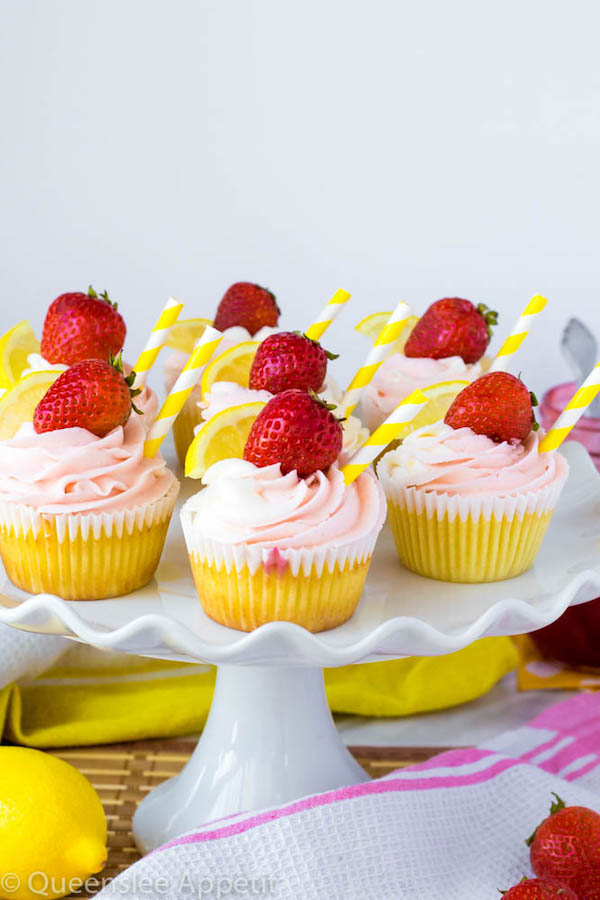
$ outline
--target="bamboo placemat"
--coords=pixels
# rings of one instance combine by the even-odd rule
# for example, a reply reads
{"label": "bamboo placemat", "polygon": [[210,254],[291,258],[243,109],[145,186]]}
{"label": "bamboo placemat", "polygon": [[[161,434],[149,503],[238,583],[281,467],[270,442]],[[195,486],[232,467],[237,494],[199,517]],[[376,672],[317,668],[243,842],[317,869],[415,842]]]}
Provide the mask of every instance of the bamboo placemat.
{"label": "bamboo placemat", "polygon": [[[111,879],[127,868],[139,858],[131,830],[132,817],[139,802],[155,787],[165,780],[179,773],[188,760],[195,747],[195,740],[181,739],[143,742],[95,747],[58,750],[54,754],[75,766],[88,778],[97,790],[104,806],[108,823],[108,860],[104,871],[97,876],[99,881]],[[353,747],[351,751],[359,762],[372,777],[380,777],[398,768],[425,761],[446,748],[397,748]],[[80,899],[89,895],[77,894]]]}

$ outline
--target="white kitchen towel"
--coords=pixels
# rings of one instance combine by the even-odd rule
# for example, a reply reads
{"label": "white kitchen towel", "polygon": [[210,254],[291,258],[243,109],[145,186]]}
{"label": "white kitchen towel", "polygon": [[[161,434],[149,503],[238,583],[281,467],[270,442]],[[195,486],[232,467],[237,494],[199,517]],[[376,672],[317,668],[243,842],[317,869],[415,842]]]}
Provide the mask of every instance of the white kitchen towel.
{"label": "white kitchen towel", "polygon": [[446,752],[423,764],[397,771],[379,780],[310,797],[269,810],[238,815],[204,827],[175,840],[145,857],[105,887],[99,896],[138,898],[207,898],[270,897],[282,900],[454,900],[493,900],[505,889],[531,873],[525,840],[548,813],[554,791],[569,804],[585,805],[600,811],[600,695],[583,694],[554,706],[518,731],[503,735],[485,747]]}
{"label": "white kitchen towel", "polygon": [[31,679],[43,672],[55,663],[65,651],[70,643],[66,638],[36,634],[19,630],[8,625],[0,624],[0,688],[25,678]]}

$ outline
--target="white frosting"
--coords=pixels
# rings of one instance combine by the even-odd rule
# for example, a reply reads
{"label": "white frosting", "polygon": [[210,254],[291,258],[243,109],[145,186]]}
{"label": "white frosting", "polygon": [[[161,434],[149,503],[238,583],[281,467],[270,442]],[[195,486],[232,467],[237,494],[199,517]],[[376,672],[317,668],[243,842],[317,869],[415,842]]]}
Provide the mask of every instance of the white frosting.
{"label": "white frosting", "polygon": [[40,353],[32,353],[28,355],[27,360],[28,366],[21,374],[21,378],[37,372],[52,371],[58,371],[62,372],[67,370],[68,366],[56,363],[51,363],[44,358]]}
{"label": "white frosting", "polygon": [[295,549],[345,546],[379,532],[385,517],[385,503],[381,487],[371,471],[366,471],[350,485],[345,485],[343,475],[335,464],[325,472],[318,471],[307,478],[299,478],[295,471],[282,477],[279,464],[263,467],[238,459],[226,459],[208,468],[202,480],[206,487],[188,500],[184,507],[185,516],[193,515],[194,543],[206,539],[229,545],[249,544],[264,548]]}

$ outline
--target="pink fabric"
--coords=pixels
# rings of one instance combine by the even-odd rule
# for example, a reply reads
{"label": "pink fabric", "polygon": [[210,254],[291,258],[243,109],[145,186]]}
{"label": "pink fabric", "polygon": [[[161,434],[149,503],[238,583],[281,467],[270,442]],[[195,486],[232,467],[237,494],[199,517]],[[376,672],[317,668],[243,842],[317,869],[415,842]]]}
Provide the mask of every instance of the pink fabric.
{"label": "pink fabric", "polygon": [[[529,727],[546,731],[554,728],[555,734],[549,739],[542,735],[539,745],[521,755],[499,758],[496,752],[483,748],[471,748],[445,752],[423,763],[400,770],[385,778],[305,798],[277,809],[254,814],[230,824],[185,835],[162,846],[155,853],[175,847],[218,840],[246,832],[271,822],[319,807],[370,795],[400,792],[466,788],[494,780],[500,774],[517,767],[530,764],[538,757],[542,757],[539,764],[545,771],[556,774],[575,762],[592,754],[593,758],[564,777],[571,782],[581,778],[600,765],[600,695],[581,695],[560,703],[532,721]],[[439,771],[468,766],[477,766],[476,770],[455,775]],[[423,778],[411,778],[412,773],[423,773]],[[565,738],[570,739],[565,747]]]}

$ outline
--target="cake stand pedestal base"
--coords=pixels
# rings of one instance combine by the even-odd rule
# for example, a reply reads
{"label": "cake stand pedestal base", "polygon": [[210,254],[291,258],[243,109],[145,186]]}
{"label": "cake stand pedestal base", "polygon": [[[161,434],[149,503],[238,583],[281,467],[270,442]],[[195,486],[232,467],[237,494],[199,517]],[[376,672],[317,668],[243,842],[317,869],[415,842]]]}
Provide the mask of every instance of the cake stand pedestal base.
{"label": "cake stand pedestal base", "polygon": [[134,817],[133,828],[137,845],[143,853],[208,822],[241,812],[278,805],[305,796],[368,780],[368,776],[349,753],[338,735],[326,699],[322,669],[309,667],[219,666],[217,673],[214,697],[206,725],[193,756],[180,774],[152,791],[140,805]]}

